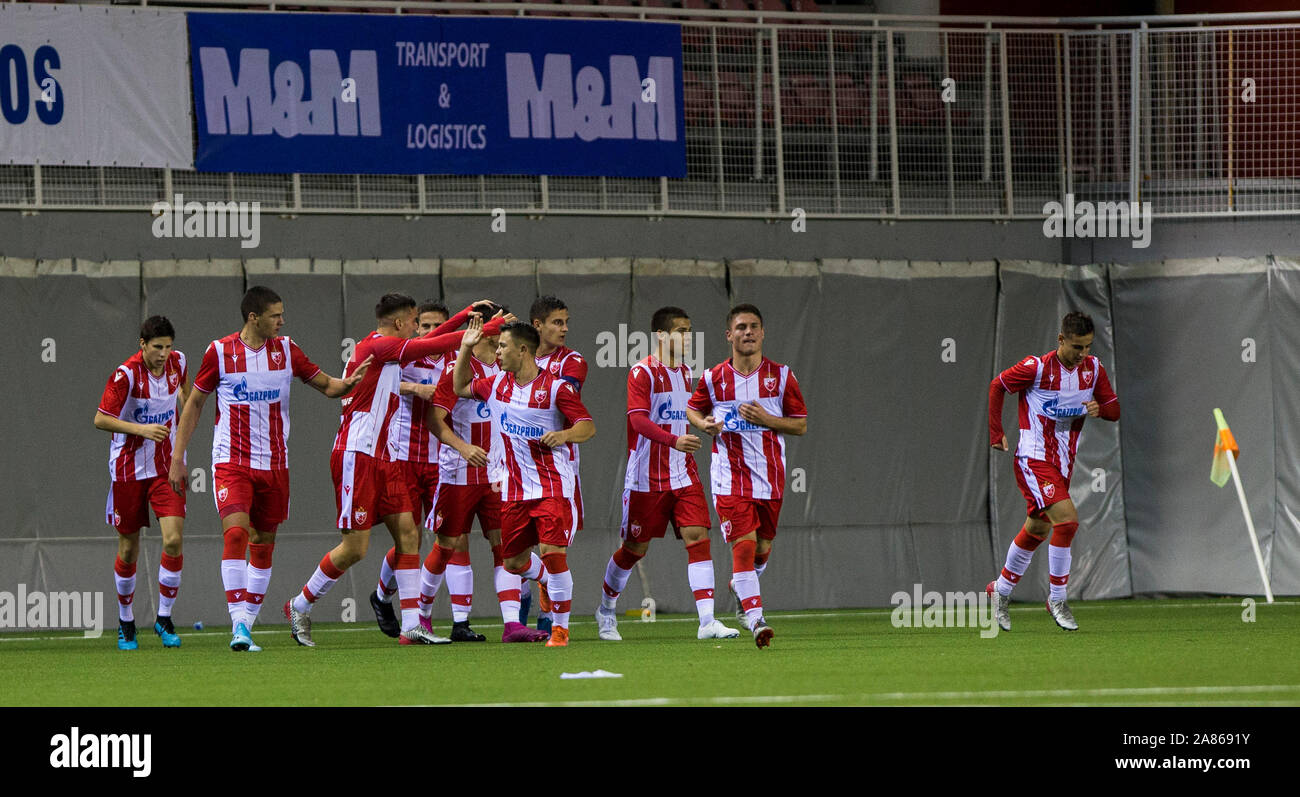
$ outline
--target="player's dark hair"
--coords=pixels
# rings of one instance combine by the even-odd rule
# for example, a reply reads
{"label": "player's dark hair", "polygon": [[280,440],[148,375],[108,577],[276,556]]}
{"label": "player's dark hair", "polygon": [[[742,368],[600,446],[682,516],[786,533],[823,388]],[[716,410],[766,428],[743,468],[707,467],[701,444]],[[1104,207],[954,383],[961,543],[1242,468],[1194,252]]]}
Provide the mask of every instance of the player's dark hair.
{"label": "player's dark hair", "polygon": [[417,317],[427,312],[434,312],[441,313],[445,318],[449,319],[451,315],[446,305],[440,300],[429,299],[418,305],[417,310]]}
{"label": "player's dark hair", "polygon": [[1090,316],[1081,312],[1074,311],[1064,315],[1061,326],[1061,334],[1068,336],[1082,336],[1094,333],[1094,323]]}
{"label": "player's dark hair", "polygon": [[491,302],[485,302],[472,305],[471,312],[479,313],[484,323],[488,321],[500,310],[504,308]]}
{"label": "player's dark hair", "polygon": [[567,310],[567,306],[563,301],[552,295],[545,295],[538,298],[533,302],[530,308],[530,321],[545,321],[551,313],[560,310]]}
{"label": "player's dark hair", "polygon": [[534,327],[521,321],[515,321],[504,325],[501,329],[501,334],[509,332],[513,343],[523,343],[530,354],[534,354],[540,345],[540,335]]}
{"label": "player's dark hair", "polygon": [[155,338],[168,337],[175,339],[175,330],[169,319],[163,316],[156,315],[150,317],[143,322],[140,328],[140,339],[147,342]]}
{"label": "player's dark hair", "polygon": [[733,307],[729,312],[726,321],[727,328],[729,328],[735,316],[744,313],[749,313],[758,317],[761,326],[763,319],[762,315],[758,308],[751,304],[743,303]]}
{"label": "player's dark hair", "polygon": [[667,306],[659,309],[653,314],[651,324],[651,330],[655,332],[667,332],[671,331],[673,321],[679,318],[690,319],[685,311],[678,307],[672,306]]}
{"label": "player's dark hair", "polygon": [[375,318],[380,319],[385,318],[405,309],[415,309],[417,305],[415,300],[407,295],[395,292],[390,292],[381,297],[375,308]]}
{"label": "player's dark hair", "polygon": [[249,314],[262,315],[270,305],[282,302],[281,297],[273,290],[264,286],[253,286],[248,289],[241,302],[242,321],[247,322]]}

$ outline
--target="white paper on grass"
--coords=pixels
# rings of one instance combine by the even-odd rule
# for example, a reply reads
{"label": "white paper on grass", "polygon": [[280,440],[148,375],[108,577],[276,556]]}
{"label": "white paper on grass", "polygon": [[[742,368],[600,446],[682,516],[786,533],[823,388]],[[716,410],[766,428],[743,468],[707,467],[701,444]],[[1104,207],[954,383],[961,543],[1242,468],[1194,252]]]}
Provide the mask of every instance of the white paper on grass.
{"label": "white paper on grass", "polygon": [[624,675],[617,673],[613,673],[599,669],[593,672],[589,671],[584,671],[576,673],[571,673],[565,672],[560,675],[560,679],[580,679],[603,678],[620,678]]}

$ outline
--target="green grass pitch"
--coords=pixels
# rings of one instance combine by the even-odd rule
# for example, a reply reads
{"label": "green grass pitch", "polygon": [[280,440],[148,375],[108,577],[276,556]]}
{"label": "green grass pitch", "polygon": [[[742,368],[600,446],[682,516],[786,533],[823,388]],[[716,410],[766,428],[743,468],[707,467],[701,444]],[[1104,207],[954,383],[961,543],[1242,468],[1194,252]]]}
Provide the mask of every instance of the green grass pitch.
{"label": "green grass pitch", "polygon": [[[1081,630],[1070,634],[1057,628],[1040,604],[1012,604],[1013,631],[987,639],[971,628],[895,629],[888,609],[774,612],[767,618],[777,633],[772,648],[758,651],[747,633],[734,640],[696,641],[694,617],[661,615],[654,624],[621,617],[622,643],[600,642],[591,616],[574,615],[570,648],[499,644],[500,623],[476,622],[489,642],[415,648],[398,646],[368,623],[317,625],[315,649],[297,647],[281,624],[254,632],[264,652],[232,654],[224,626],[199,632],[182,628],[183,648],[165,651],[142,617],[138,652],[118,652],[112,627],[97,641],[66,633],[13,632],[0,635],[0,670],[7,674],[0,705],[143,706],[168,705],[448,705],[703,706],[788,705],[1300,705],[1300,678],[1295,669],[1295,640],[1300,637],[1300,601],[1285,598],[1270,606],[1258,600],[1253,623],[1244,621],[1241,599],[1187,599],[1072,602]],[[623,674],[621,678],[562,680],[561,673],[600,670]],[[434,629],[446,634],[445,620]]]}

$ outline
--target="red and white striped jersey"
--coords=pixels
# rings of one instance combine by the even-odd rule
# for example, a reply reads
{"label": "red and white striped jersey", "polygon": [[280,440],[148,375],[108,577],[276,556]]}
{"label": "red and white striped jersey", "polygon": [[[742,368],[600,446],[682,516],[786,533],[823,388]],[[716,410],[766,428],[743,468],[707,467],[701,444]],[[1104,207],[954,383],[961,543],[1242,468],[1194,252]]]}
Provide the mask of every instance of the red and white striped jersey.
{"label": "red and white striped jersey", "polygon": [[740,415],[739,406],[756,400],[769,414],[779,417],[806,417],[807,412],[798,382],[788,367],[763,358],[758,368],[747,376],[736,371],[728,360],[704,372],[688,404],[689,408],[712,416],[723,424],[723,431],[714,436],[710,466],[711,494],[760,499],[782,499],[785,479],[785,449],[783,435],[771,429],[748,422]]}
{"label": "red and white striped jersey", "polygon": [[[1098,358],[1090,354],[1073,371],[1062,365],[1055,350],[1037,357],[1027,357],[1000,373],[998,380],[1007,392],[1019,392],[1019,439],[1015,456],[1045,461],[1054,466],[1068,481],[1074,464],[1079,435],[1087,415],[1084,403],[1095,400],[1100,404],[1104,415],[1111,415],[1119,406],[1107,407],[1118,399]],[[998,441],[1001,437],[1001,420],[999,416],[996,426]],[[990,432],[994,432],[994,421],[990,416]]]}
{"label": "red and white striped jersey", "polygon": [[[561,346],[544,356],[535,357],[539,371],[547,372],[573,385],[580,397],[588,372],[588,363],[579,353],[565,346]],[[573,466],[574,474],[578,473],[580,455],[578,445],[568,444],[568,449]]]}
{"label": "red and white striped jersey", "polygon": [[369,355],[374,358],[361,381],[343,398],[339,430],[333,447],[334,451],[355,451],[382,459],[392,458],[388,446],[388,437],[393,417],[401,403],[399,394],[402,370],[402,354],[410,340],[374,331],[355,345],[353,356],[346,365],[344,377],[350,376]]}
{"label": "red and white striped jersey", "polygon": [[687,433],[686,405],[691,395],[693,379],[689,366],[683,363],[671,369],[654,356],[648,356],[630,369],[627,386],[628,442],[628,457],[624,489],[638,492],[674,490],[700,484],[694,456],[650,440],[635,431],[629,420],[634,413],[646,413],[652,423],[678,437]]}
{"label": "red and white striped jersey", "polygon": [[165,361],[163,375],[156,377],[147,369],[141,352],[137,352],[116,369],[106,385],[98,407],[100,412],[118,419],[139,424],[160,424],[170,428],[170,436],[159,443],[137,435],[114,433],[111,440],[109,464],[111,479],[116,482],[144,480],[166,475],[170,467],[177,420],[177,397],[187,378],[187,363],[184,353],[173,350]]}
{"label": "red and white striped jersey", "polygon": [[[437,463],[439,459],[439,442],[425,422],[425,413],[431,403],[415,395],[399,395],[399,406],[392,420],[388,443],[389,456],[391,460],[424,463]],[[427,357],[407,365],[400,370],[400,381],[420,384],[437,385],[448,365],[448,357],[454,357],[454,354]]]}
{"label": "red and white striped jersey", "polygon": [[573,498],[574,493],[575,466],[562,448],[554,450],[539,441],[546,432],[562,430],[591,417],[572,384],[544,371],[539,371],[538,376],[526,384],[516,384],[512,373],[503,373],[471,381],[471,390],[477,399],[487,402],[492,416],[494,447],[499,444],[503,486],[502,499],[508,501],[523,501],[551,497]]}
{"label": "red and white striped jersey", "polygon": [[212,465],[225,463],[258,470],[280,470],[288,468],[287,443],[290,431],[289,414],[289,395],[294,376],[304,381],[312,379],[320,370],[289,337],[274,337],[256,349],[247,346],[236,332],[223,338],[212,342],[206,350],[194,383],[195,388],[205,393],[217,392],[217,405],[212,454]]}
{"label": "red and white striped jersey", "polygon": [[[433,401],[434,407],[440,407],[448,412],[445,422],[460,439],[489,453],[490,459],[494,451],[492,444],[492,413],[488,403],[474,398],[462,398],[456,395],[453,382],[453,371],[458,353],[451,353]],[[452,446],[444,445],[440,449],[439,464],[439,478],[441,483],[463,485],[489,483],[488,466],[471,466]],[[496,362],[486,363],[470,354],[471,379],[490,379],[502,372]]]}

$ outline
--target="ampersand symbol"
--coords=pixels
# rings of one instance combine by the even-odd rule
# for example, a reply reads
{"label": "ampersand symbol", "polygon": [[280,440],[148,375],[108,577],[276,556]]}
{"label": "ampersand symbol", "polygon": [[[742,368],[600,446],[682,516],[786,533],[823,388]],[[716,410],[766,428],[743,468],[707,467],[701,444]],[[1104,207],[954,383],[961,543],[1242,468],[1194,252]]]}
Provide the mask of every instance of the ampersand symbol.
{"label": "ampersand symbol", "polygon": [[449,108],[450,100],[449,90],[447,84],[444,83],[440,85],[438,101],[439,107],[445,109]]}

